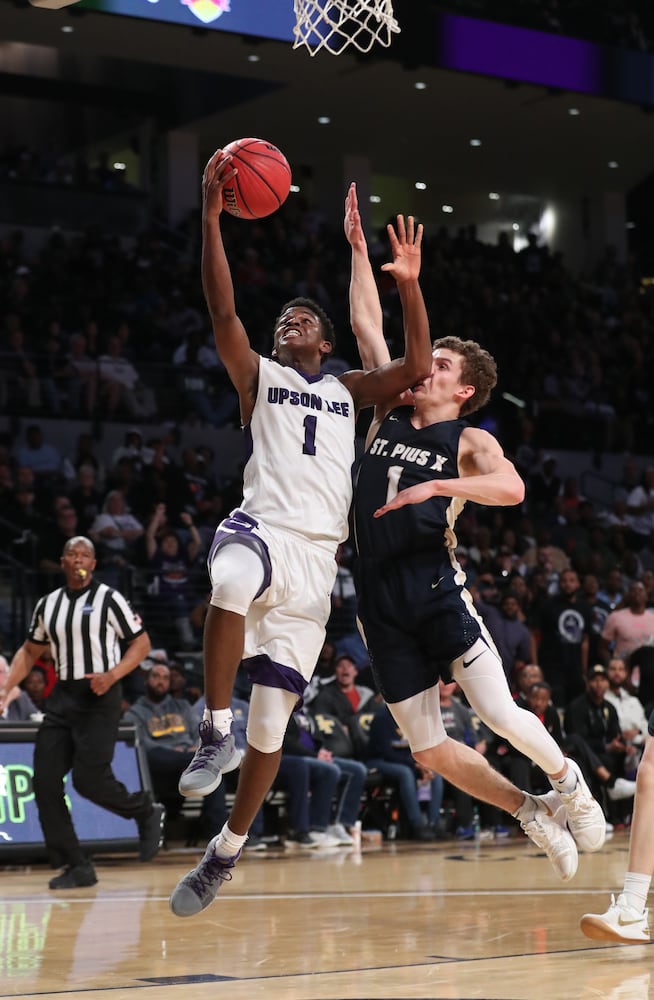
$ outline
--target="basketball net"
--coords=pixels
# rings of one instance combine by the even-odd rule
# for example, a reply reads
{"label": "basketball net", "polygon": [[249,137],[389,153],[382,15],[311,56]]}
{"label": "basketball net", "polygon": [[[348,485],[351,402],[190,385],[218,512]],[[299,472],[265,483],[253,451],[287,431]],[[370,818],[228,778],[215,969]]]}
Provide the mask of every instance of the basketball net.
{"label": "basketball net", "polygon": [[296,19],[294,48],[305,46],[313,57],[320,49],[339,56],[350,44],[362,52],[368,52],[376,42],[385,47],[390,46],[392,34],[401,31],[392,10],[392,0],[293,0]]}

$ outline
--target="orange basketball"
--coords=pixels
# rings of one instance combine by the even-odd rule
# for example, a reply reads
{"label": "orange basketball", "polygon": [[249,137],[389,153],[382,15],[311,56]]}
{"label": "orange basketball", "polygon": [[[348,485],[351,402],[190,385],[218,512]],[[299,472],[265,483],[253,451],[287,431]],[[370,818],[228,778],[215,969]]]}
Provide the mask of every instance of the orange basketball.
{"label": "orange basketball", "polygon": [[292,176],[290,166],[283,153],[270,142],[255,138],[244,138],[229,143],[223,151],[232,155],[232,166],[238,170],[237,174],[223,189],[223,201],[225,210],[236,217],[248,220],[259,219],[270,215],[282,205],[289,194]]}

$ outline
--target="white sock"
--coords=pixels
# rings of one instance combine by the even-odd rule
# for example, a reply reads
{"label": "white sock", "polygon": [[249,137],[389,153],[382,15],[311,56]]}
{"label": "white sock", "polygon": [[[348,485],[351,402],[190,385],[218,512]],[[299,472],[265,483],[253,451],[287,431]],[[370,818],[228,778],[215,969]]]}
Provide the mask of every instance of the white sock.
{"label": "white sock", "polygon": [[625,876],[623,894],[623,898],[627,904],[640,913],[644,911],[646,907],[648,894],[651,882],[651,877],[638,873],[627,872]]}
{"label": "white sock", "polygon": [[574,790],[578,783],[578,777],[574,769],[568,765],[566,772],[562,778],[557,779],[549,778],[550,783],[555,790],[560,793],[568,793]]}
{"label": "white sock", "polygon": [[521,822],[529,822],[534,816],[537,810],[537,804],[530,794],[525,793],[525,799],[523,803],[512,815]]}
{"label": "white sock", "polygon": [[247,835],[237,835],[230,830],[228,824],[225,823],[219,835],[213,852],[219,857],[224,858],[229,858],[233,857],[240,851],[247,839]]}
{"label": "white sock", "polygon": [[203,714],[203,721],[211,721],[214,731],[218,733],[222,736],[228,735],[231,731],[231,724],[233,720],[233,715],[230,708],[222,710],[212,710],[205,708]]}

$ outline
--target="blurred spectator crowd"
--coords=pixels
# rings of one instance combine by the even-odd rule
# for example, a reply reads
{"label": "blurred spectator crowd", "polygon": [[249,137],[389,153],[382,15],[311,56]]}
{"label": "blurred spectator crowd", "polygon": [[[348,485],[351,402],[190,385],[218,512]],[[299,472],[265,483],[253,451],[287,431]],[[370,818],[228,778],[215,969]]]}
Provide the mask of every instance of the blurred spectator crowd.
{"label": "blurred spectator crowd", "polygon": [[123,193],[136,189],[127,180],[125,163],[114,164],[107,151],[100,151],[95,162],[90,164],[83,150],[73,154],[54,149],[38,149],[26,144],[16,143],[5,146],[0,153],[0,180],[12,183],[27,183],[60,186],[83,190],[87,189],[109,193]]}
{"label": "blurred spectator crowd", "polygon": [[[503,659],[508,681],[527,709],[538,712],[584,767],[611,824],[628,821],[643,715],[654,702],[654,472],[644,457],[652,437],[650,398],[652,292],[641,286],[636,263],[620,264],[609,248],[593,272],[575,280],[558,257],[533,240],[517,254],[505,235],[494,245],[482,244],[470,228],[426,234],[422,278],[435,337],[453,333],[482,342],[498,359],[500,384],[482,419],[499,437],[527,483],[527,497],[521,508],[487,509],[468,504],[458,523],[456,556],[466,570],[474,600]],[[124,243],[92,227],[77,237],[54,231],[37,253],[28,253],[20,231],[0,243],[0,299],[3,303],[0,396],[9,427],[0,436],[0,565],[19,570],[32,598],[60,584],[59,560],[65,540],[81,532],[94,539],[100,578],[128,594],[161,654],[157,673],[149,662],[125,685],[126,711],[144,697],[157,706],[169,695],[183,703],[170,711],[181,716],[202,699],[202,630],[207,604],[206,555],[217,523],[241,498],[240,474],[216,475],[213,448],[180,445],[180,426],[195,423],[210,429],[238,423],[236,400],[213,348],[199,281],[199,222],[194,216],[175,234],[151,231]],[[332,791],[324,802],[326,769],[292,760],[278,781],[286,797],[306,786],[293,808],[288,841],[307,848],[350,837],[358,813],[365,826],[426,841],[448,833],[474,837],[477,814],[486,830],[505,836],[507,819],[480,808],[414,765],[406,742],[377,698],[366,651],[357,632],[351,544],[340,547],[327,639],[304,713],[298,713],[284,753],[328,765]],[[257,350],[269,354],[273,321],[284,301],[298,294],[312,297],[332,315],[340,335],[330,367],[338,372],[358,363],[346,316],[350,258],[340,225],[292,200],[265,222],[224,224],[241,316]],[[482,727],[445,678],[440,692],[448,731],[476,747],[505,772],[537,790],[543,777]],[[561,475],[548,449],[569,445],[630,453],[606,503],[585,495],[578,477]],[[402,350],[402,324],[394,286],[379,269],[389,253],[383,232],[370,240],[391,351]],[[16,587],[3,588],[0,598],[0,646],[9,659],[24,637],[11,630]],[[51,418],[85,420],[88,430],[72,435],[65,454],[50,440]],[[25,684],[27,716],[38,714],[48,677]],[[123,442],[109,453],[100,431],[105,421],[123,421]],[[160,752],[153,759],[175,796]],[[236,693],[247,712],[246,679]],[[215,829],[217,811],[203,817]]]}
{"label": "blurred spectator crowd", "polygon": [[[509,685],[524,708],[538,714],[564,749],[581,764],[612,825],[628,823],[648,711],[654,706],[654,469],[628,459],[612,505],[604,508],[581,494],[576,477],[560,477],[554,457],[541,453],[526,476],[528,497],[521,507],[502,509],[467,504],[458,522],[456,557],[467,573],[472,598],[501,656]],[[125,711],[144,728],[143,740],[164,740],[151,748],[155,790],[167,802],[171,823],[184,806],[174,790],[184,755],[192,752],[198,733],[191,706],[202,705],[202,632],[208,597],[205,558],[217,522],[239,499],[241,481],[219,486],[206,472],[202,449],[184,449],[179,457],[171,439],[144,444],[140,430],[131,427],[105,467],[88,434],[78,444],[81,458],[70,461],[71,476],[38,424],[28,426],[26,445],[0,442],[0,526],[4,550],[31,570],[35,595],[60,585],[59,557],[66,539],[83,532],[97,544],[98,577],[129,595],[150,633],[156,652],[124,683]],[[305,848],[348,845],[357,821],[384,834],[428,841],[451,834],[463,838],[509,835],[515,824],[415,766],[407,743],[377,695],[367,652],[357,631],[352,546],[340,546],[327,637],[303,711],[297,711],[285,751],[292,759],[282,771],[276,787],[292,817],[282,823],[276,810],[263,811],[251,847],[271,836]],[[536,791],[548,788],[544,774],[480,723],[447,677],[439,684],[447,733],[470,744],[522,787]],[[16,693],[12,717],[37,717],[48,688],[47,659]],[[230,782],[195,821],[205,833],[223,815]],[[238,712],[247,714],[249,682],[243,675],[237,687]],[[1,645],[8,660],[22,637],[4,633]],[[182,715],[186,744],[163,751],[166,734],[178,741]],[[182,704],[161,704],[168,695]]]}
{"label": "blurred spectator crowd", "polygon": [[[97,428],[101,421],[151,422],[169,420],[211,428],[238,423],[236,399],[214,348],[200,285],[198,218],[193,214],[176,233],[153,228],[125,242],[92,226],[77,236],[53,230],[36,252],[27,250],[24,232],[15,231],[0,240],[0,298],[2,302],[0,354],[0,406],[11,416],[83,418]],[[512,451],[527,437],[534,446],[552,448],[569,445],[569,425],[574,422],[576,447],[603,451],[624,450],[647,454],[653,430],[648,388],[654,349],[650,335],[654,291],[642,281],[637,261],[620,262],[610,246],[590,273],[574,277],[561,258],[531,236],[526,247],[515,253],[509,233],[501,233],[495,245],[482,243],[473,225],[450,232],[445,228],[426,233],[422,276],[434,337],[453,333],[479,341],[495,355],[499,368],[499,385],[482,417]],[[338,335],[336,354],[328,363],[335,372],[358,364],[354,339],[349,333],[347,306],[349,255],[339,220],[328,220],[293,196],[269,219],[246,224],[227,218],[224,226],[230,259],[238,262],[234,270],[238,309],[257,351],[270,353],[272,324],[282,303],[299,294],[316,299],[333,318]],[[369,239],[385,314],[386,332],[393,354],[402,351],[401,314],[394,285],[380,269],[389,252],[384,230]]]}

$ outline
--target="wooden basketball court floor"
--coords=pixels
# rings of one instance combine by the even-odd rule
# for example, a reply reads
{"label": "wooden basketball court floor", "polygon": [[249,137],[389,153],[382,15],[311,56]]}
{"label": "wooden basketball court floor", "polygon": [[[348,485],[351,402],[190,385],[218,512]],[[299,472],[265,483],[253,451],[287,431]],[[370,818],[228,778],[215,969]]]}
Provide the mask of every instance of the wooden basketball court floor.
{"label": "wooden basketball court floor", "polygon": [[169,913],[168,897],[178,878],[195,864],[202,849],[167,851],[146,866],[126,857],[95,858],[100,882],[92,888],[53,893],[46,885],[53,872],[44,865],[4,867],[0,874],[0,996],[21,998],[135,1000],[364,1000],[415,998],[469,1000],[644,1000],[654,995],[654,951],[650,945],[603,944],[586,939],[577,928],[580,915],[587,910],[602,911],[621,882],[627,859],[628,834],[616,833],[598,855],[582,855],[575,880],[564,885],[554,875],[546,858],[526,838],[463,845],[452,840],[431,845],[402,843],[352,850],[247,853],[205,913],[183,920]]}

